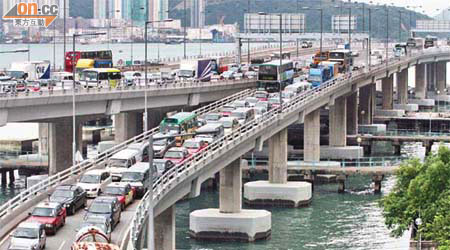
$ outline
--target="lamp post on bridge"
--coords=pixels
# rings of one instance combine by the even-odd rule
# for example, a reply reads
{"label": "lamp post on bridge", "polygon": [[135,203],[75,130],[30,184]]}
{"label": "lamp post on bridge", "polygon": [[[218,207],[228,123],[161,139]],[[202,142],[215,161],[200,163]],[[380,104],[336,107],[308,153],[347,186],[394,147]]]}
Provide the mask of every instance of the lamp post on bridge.
{"label": "lamp post on bridge", "polygon": [[[73,129],[72,127],[73,132],[72,137],[73,135],[72,146],[72,166],[76,166],[76,118],[75,101],[75,97],[76,83],[75,76],[76,72],[74,67],[72,73],[73,80],[72,93],[72,123]],[[73,34],[73,48],[72,65],[75,65],[75,58],[74,54],[76,50],[76,39],[77,37],[88,36],[93,36],[104,35],[107,33],[103,32],[99,32],[97,33],[77,34]]]}
{"label": "lamp post on bridge", "polygon": [[[134,57],[133,59],[134,41],[134,25],[133,18],[135,13],[134,10],[136,9],[132,8],[131,11],[131,19],[130,17],[131,23],[131,35],[130,52],[130,56],[131,64],[133,67],[133,63]],[[144,7],[140,7],[136,10],[140,11],[145,9]]]}
{"label": "lamp post on bridge", "polygon": [[308,10],[316,10],[320,11],[320,48],[319,50],[320,60],[322,60],[322,56],[323,40],[323,9],[321,8],[316,8],[304,7],[301,9]]}

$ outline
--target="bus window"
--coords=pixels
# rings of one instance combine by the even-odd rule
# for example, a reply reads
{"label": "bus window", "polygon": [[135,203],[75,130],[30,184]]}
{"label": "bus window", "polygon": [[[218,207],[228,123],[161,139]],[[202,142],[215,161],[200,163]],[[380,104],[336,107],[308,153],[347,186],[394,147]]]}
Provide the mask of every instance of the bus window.
{"label": "bus window", "polygon": [[106,72],[101,72],[100,74],[99,72],[98,80],[108,80],[108,73]]}
{"label": "bus window", "polygon": [[121,78],[121,73],[119,72],[110,72],[109,75],[109,79],[112,80],[120,80]]}

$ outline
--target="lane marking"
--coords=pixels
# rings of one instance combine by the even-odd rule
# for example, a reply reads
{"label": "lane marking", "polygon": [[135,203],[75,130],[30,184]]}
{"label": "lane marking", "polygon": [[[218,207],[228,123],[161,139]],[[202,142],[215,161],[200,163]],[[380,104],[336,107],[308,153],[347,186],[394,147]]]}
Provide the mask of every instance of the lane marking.
{"label": "lane marking", "polygon": [[5,236],[0,242],[0,247],[4,245],[9,238],[9,234],[8,236]]}
{"label": "lane marking", "polygon": [[66,241],[67,240],[64,240],[61,245],[58,249],[58,250],[62,250],[64,245],[65,245]]}

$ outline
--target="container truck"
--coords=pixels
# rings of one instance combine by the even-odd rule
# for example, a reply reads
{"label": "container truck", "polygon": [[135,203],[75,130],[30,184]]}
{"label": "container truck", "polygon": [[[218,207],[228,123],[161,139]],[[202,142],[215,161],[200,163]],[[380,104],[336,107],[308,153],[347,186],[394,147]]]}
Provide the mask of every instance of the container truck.
{"label": "container truck", "polygon": [[180,68],[177,74],[178,78],[189,79],[193,79],[201,81],[209,81],[211,78],[213,72],[212,70],[214,65],[213,64],[213,60],[209,59],[200,59],[196,60],[186,60],[181,62],[180,64]]}
{"label": "container truck", "polygon": [[32,81],[41,80],[46,80],[50,79],[50,61],[46,60],[44,61],[33,61],[17,62],[13,62],[7,72],[8,75],[15,79],[20,79]]}
{"label": "container truck", "polygon": [[333,77],[333,75],[329,67],[325,67],[325,66],[320,65],[316,68],[312,68],[309,70],[309,74],[308,81],[311,83],[312,87],[318,87],[323,83],[329,80]]}

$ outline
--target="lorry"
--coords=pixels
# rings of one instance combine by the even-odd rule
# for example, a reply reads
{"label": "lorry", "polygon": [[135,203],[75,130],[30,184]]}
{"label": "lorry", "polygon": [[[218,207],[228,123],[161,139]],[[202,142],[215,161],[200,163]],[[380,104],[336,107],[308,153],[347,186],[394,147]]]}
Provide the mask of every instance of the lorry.
{"label": "lorry", "polygon": [[336,77],[339,73],[339,68],[340,66],[338,62],[335,62],[325,61],[320,64],[324,67],[328,67],[330,70],[330,79]]}
{"label": "lorry", "polygon": [[333,74],[329,67],[322,65],[318,65],[318,67],[316,68],[310,68],[309,73],[308,81],[310,82],[313,88],[316,87],[318,87],[323,83],[333,78]]}
{"label": "lorry", "polygon": [[177,77],[183,79],[192,79],[202,81],[208,81],[210,80],[213,73],[213,68],[214,64],[213,60],[209,59],[200,59],[196,60],[185,60],[180,63],[180,68],[177,74]]}
{"label": "lorry", "polygon": [[420,49],[424,48],[425,43],[425,39],[424,38],[416,37],[412,37],[407,40],[407,46],[413,48]]}
{"label": "lorry", "polygon": [[6,73],[11,77],[15,79],[19,79],[31,81],[46,80],[50,79],[50,61],[47,60],[43,61],[36,61],[14,62],[12,63]]}
{"label": "lorry", "polygon": [[321,51],[323,52],[317,51],[315,55],[313,57],[313,63],[317,65],[318,64],[321,62],[326,61],[329,59],[329,51]]}
{"label": "lorry", "polygon": [[396,44],[393,50],[394,51],[394,55],[395,57],[399,57],[407,55],[407,44],[401,43],[400,44]]}

